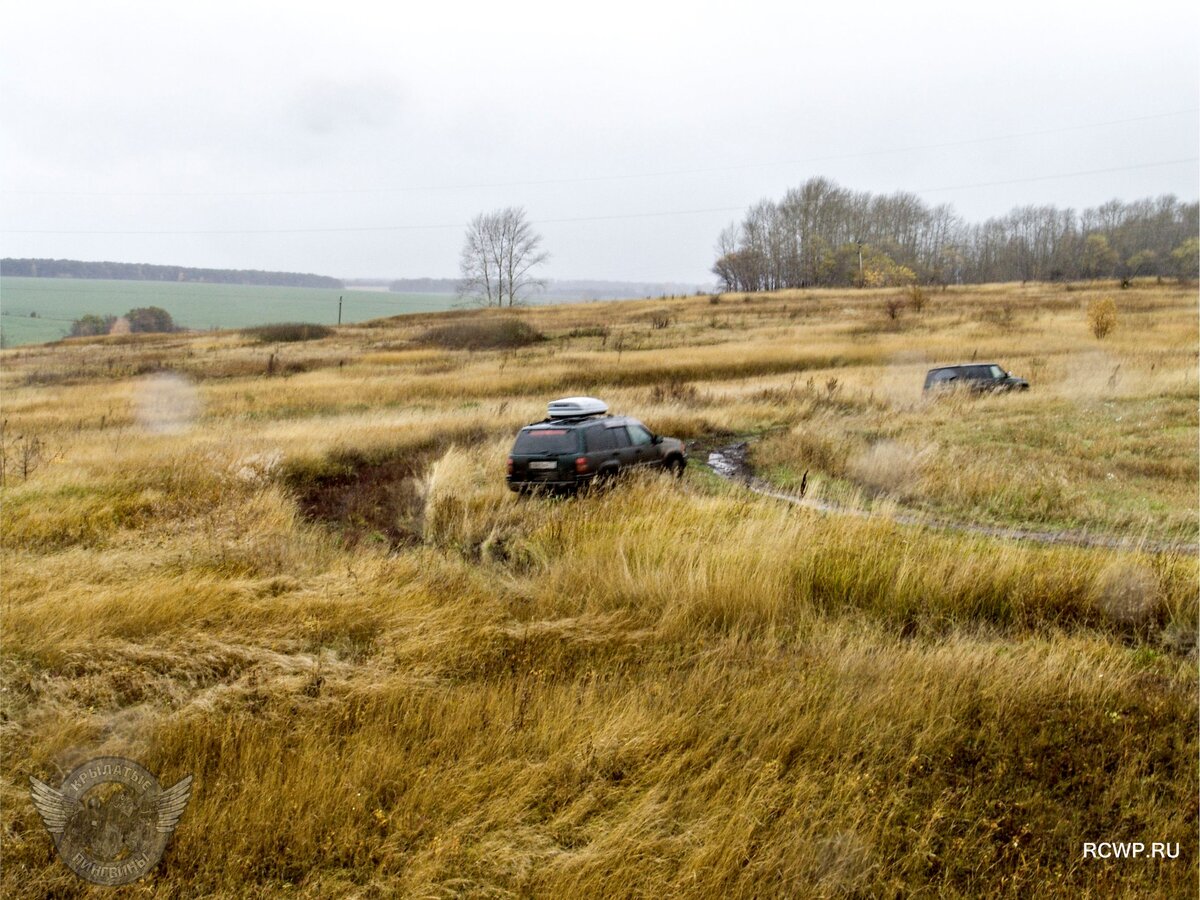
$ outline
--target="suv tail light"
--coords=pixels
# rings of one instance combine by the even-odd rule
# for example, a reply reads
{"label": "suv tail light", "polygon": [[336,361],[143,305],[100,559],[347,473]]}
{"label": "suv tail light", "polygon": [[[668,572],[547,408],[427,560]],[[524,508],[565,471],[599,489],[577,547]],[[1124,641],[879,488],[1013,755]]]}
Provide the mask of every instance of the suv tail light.
{"label": "suv tail light", "polygon": [[587,457],[581,456],[575,459],[575,470],[577,474],[583,474],[588,472],[588,461]]}
{"label": "suv tail light", "polygon": [[508,457],[507,462],[507,474],[512,476],[514,468],[514,462],[512,457]]}

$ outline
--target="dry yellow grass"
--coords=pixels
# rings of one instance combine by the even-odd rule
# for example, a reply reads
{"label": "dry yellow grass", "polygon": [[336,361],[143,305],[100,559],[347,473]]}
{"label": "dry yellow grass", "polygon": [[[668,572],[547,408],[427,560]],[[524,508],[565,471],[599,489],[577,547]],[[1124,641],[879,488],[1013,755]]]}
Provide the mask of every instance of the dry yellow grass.
{"label": "dry yellow grass", "polygon": [[[812,491],[885,510],[896,503],[943,517],[1196,540],[1196,308],[1193,294],[1148,284],[1116,294],[1122,324],[1097,348],[1085,311],[1098,289],[1008,285],[935,294],[923,312],[885,318],[886,292],[823,292],[531,309],[518,313],[550,338],[518,351],[440,351],[411,343],[432,324],[465,315],[422,316],[348,328],[317,342],[265,348],[235,334],[79,342],[3,353],[4,441],[0,803],[6,897],[89,893],[58,861],[25,792],[29,773],[54,783],[78,761],[104,753],[135,757],[167,781],[194,772],[195,796],[159,868],[132,891],[170,896],[1083,896],[1186,895],[1196,884],[1196,557],[1039,546],[798,510],[693,470],[682,484],[649,476],[579,500],[516,500],[502,485],[507,440],[555,394],[594,392],[661,431],[721,444],[749,436],[759,470],[787,486],[808,470]],[[1032,378],[1029,395],[929,405],[919,395],[924,368],[977,355]],[[1100,863],[1082,859],[1083,841],[1180,841],[1181,860]],[[671,326],[652,327],[667,305]]]}

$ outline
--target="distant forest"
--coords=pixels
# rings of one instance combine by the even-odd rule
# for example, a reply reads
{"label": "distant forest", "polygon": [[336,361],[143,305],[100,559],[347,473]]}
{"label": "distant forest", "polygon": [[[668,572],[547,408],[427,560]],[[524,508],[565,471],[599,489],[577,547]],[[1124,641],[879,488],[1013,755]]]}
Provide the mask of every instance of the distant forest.
{"label": "distant forest", "polygon": [[944,284],[1168,276],[1194,280],[1200,258],[1200,204],[1180,202],[1174,195],[1128,202],[1115,201],[1080,211],[1047,205],[1017,207],[1007,214],[978,223],[965,222],[949,205],[930,206],[910,192],[882,195],[848,190],[825,178],[815,178],[787,192],[780,201],[764,200],[751,207],[742,221],[729,226],[719,235],[713,271],[727,290],[749,291],[818,286],[885,286],[910,283]]}
{"label": "distant forest", "polygon": [[[597,280],[557,280],[551,279],[546,281],[544,287],[533,294],[535,298],[545,301],[585,301],[660,296],[664,295],[679,296],[710,290],[712,285],[675,282],[636,282]],[[389,291],[407,293],[453,294],[458,291],[459,279],[429,278],[406,278],[393,280],[389,285]]]}
{"label": "distant forest", "polygon": [[388,288],[390,292],[439,294],[452,294],[456,292],[458,283],[457,279],[432,278],[405,278],[393,280],[389,283]]}
{"label": "distant forest", "polygon": [[12,277],[36,277],[206,283],[342,289],[344,285],[340,279],[312,274],[250,270],[210,269],[205,268],[109,262],[92,262],[71,260],[29,259],[3,258],[0,262],[0,275]]}

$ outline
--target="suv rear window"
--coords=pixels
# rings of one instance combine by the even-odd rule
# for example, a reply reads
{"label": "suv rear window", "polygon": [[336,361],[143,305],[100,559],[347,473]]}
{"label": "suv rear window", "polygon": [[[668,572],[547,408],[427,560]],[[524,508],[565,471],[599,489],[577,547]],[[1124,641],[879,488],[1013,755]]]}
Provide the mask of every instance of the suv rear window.
{"label": "suv rear window", "polygon": [[518,434],[512,452],[518,454],[554,454],[575,453],[578,448],[578,435],[574,429],[561,429],[543,428],[524,430]]}

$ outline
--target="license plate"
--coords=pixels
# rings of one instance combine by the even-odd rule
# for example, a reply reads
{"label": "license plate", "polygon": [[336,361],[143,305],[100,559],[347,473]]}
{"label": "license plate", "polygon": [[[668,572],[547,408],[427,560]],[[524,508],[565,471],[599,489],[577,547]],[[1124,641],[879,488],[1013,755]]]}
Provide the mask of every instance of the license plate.
{"label": "license plate", "polygon": [[529,468],[532,470],[553,470],[557,468],[557,463],[553,461],[535,461],[529,463]]}

